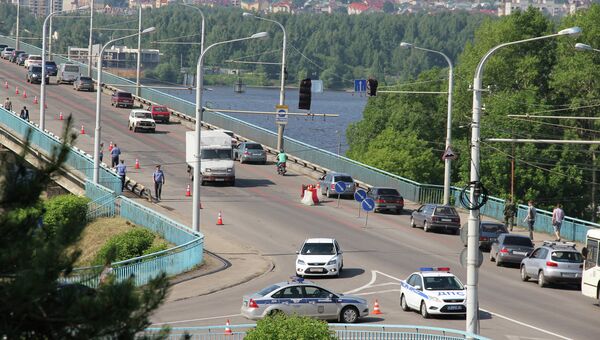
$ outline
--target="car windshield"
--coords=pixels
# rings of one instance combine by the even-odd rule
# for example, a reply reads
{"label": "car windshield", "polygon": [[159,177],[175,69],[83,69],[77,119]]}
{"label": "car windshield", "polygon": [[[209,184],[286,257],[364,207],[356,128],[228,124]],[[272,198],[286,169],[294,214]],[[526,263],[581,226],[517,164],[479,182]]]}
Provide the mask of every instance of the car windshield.
{"label": "car windshield", "polygon": [[302,249],[301,254],[304,255],[334,255],[335,253],[334,248],[332,243],[306,243]]}
{"label": "car windshield", "polygon": [[264,296],[270,293],[279,288],[281,287],[277,285],[272,285],[270,286],[265,288],[256,293],[257,295]]}
{"label": "car windshield", "polygon": [[153,111],[160,112],[168,112],[168,109],[165,107],[157,106],[159,107],[153,107]]}
{"label": "car windshield", "polygon": [[117,96],[123,98],[130,98],[132,97],[131,93],[117,93]]}
{"label": "car windshield", "polygon": [[533,247],[533,245],[530,239],[529,238],[521,237],[515,237],[509,236],[504,238],[504,245],[511,245],[520,246]]}
{"label": "car windshield", "polygon": [[257,150],[261,150],[263,149],[261,145],[259,144],[246,144],[246,148],[249,149]]}
{"label": "car windshield", "polygon": [[67,72],[79,72],[79,67],[76,65],[65,65],[64,67],[64,71]]}
{"label": "car windshield", "polygon": [[37,67],[32,67],[31,70],[31,72],[35,72],[33,73],[37,72],[40,73],[38,72],[42,72],[42,70],[41,66],[35,66]]}
{"label": "car windshield", "polygon": [[203,149],[201,153],[201,158],[204,159],[231,159],[231,149]]}
{"label": "car windshield", "polygon": [[578,252],[572,251],[553,251],[551,254],[551,260],[558,262],[578,263],[582,263],[583,259],[582,255]]}
{"label": "car windshield", "polygon": [[447,276],[441,277],[424,277],[424,285],[426,290],[462,290],[464,289],[462,285],[455,277]]}
{"label": "car windshield", "polygon": [[455,209],[452,207],[440,206],[442,207],[436,207],[435,210],[435,214],[438,215],[447,215],[456,216],[458,215]]}
{"label": "car windshield", "polygon": [[56,67],[56,63],[53,61],[46,61],[46,66],[52,66]]}
{"label": "car windshield", "polygon": [[29,60],[40,60],[41,62],[42,58],[41,56],[40,56],[29,56]]}
{"label": "car windshield", "polygon": [[136,112],[135,115],[135,117],[140,118],[152,118],[152,116],[150,112]]}
{"label": "car windshield", "polygon": [[80,77],[80,81],[82,82],[89,83],[87,82],[92,82],[92,79],[89,77]]}
{"label": "car windshield", "polygon": [[498,224],[481,224],[481,228],[482,232],[491,233],[508,233],[504,225]]}
{"label": "car windshield", "polygon": [[335,176],[333,181],[336,182],[345,182],[352,183],[353,181],[353,179],[349,176]]}
{"label": "car windshield", "polygon": [[399,192],[395,189],[383,188],[382,189],[378,189],[377,192],[380,195],[399,196]]}

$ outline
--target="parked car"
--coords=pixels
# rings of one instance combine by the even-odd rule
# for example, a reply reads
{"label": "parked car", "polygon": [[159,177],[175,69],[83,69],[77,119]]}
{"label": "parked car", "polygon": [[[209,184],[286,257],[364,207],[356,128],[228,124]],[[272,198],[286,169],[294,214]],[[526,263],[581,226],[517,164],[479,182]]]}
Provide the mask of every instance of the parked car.
{"label": "parked car", "polygon": [[234,159],[240,161],[240,164],[248,162],[255,162],[263,164],[266,164],[267,158],[266,152],[263,148],[261,144],[252,142],[241,142],[234,150]]}
{"label": "parked car", "polygon": [[332,276],[339,277],[343,267],[343,253],[337,241],[331,238],[314,238],[305,240],[301,248],[297,253],[296,266],[296,273],[299,277],[312,275],[327,276]]}
{"label": "parked car", "polygon": [[0,44],[0,53],[7,47],[9,46],[5,44]]}
{"label": "parked car", "polygon": [[30,66],[35,64],[37,65],[41,65],[42,61],[42,56],[40,55],[29,55],[27,59],[25,60],[24,65],[25,68],[29,69]]}
{"label": "parked car", "polygon": [[522,280],[527,281],[531,278],[537,278],[539,287],[544,287],[551,283],[581,284],[583,267],[583,257],[580,252],[576,249],[575,243],[569,242],[562,242],[544,241],[543,245],[537,248],[521,261],[520,271]]}
{"label": "parked car", "polygon": [[252,320],[258,320],[268,316],[283,313],[289,315],[295,314],[325,320],[334,320],[344,323],[355,323],[359,318],[368,316],[369,310],[367,301],[363,298],[357,296],[333,293],[311,282],[298,278],[289,281],[273,284],[253,294],[242,297],[241,315]]}
{"label": "parked car", "polygon": [[531,240],[528,236],[512,234],[501,234],[496,241],[492,243],[490,251],[490,261],[496,261],[496,265],[500,266],[505,263],[520,264],[523,259],[533,250],[534,246]]}
{"label": "parked car", "polygon": [[11,62],[16,63],[17,59],[20,54],[25,53],[25,51],[19,50],[13,50],[9,55],[8,60]]}
{"label": "parked car", "polygon": [[58,72],[58,69],[57,64],[53,61],[47,61],[45,62],[46,68],[46,73],[47,73],[51,76],[56,76]]}
{"label": "parked car", "polygon": [[94,91],[94,83],[92,78],[85,76],[77,76],[75,80],[73,82],[73,89],[78,91],[85,90],[92,92]]}
{"label": "parked car", "polygon": [[152,114],[153,118],[156,122],[160,122],[159,121],[163,123],[168,124],[170,120],[170,113],[169,109],[165,106],[155,105],[151,105],[153,106],[150,106],[149,110]]}
{"label": "parked car", "polygon": [[421,206],[416,210],[412,212],[410,223],[411,227],[422,227],[425,232],[429,232],[434,229],[442,229],[457,234],[460,232],[460,217],[454,207],[436,204],[426,204]]}
{"label": "parked car", "polygon": [[397,190],[393,188],[377,187],[371,187],[367,192],[367,197],[372,198],[375,203],[375,212],[382,211],[392,211],[397,214],[401,214],[403,210],[404,206],[404,199]]}
{"label": "parked car", "polygon": [[131,93],[127,92],[117,91],[112,94],[111,101],[111,105],[117,107],[133,108],[133,98]]}
{"label": "parked car", "polygon": [[8,59],[10,55],[15,49],[11,47],[6,47],[1,53],[2,58],[4,59]]}
{"label": "parked car", "polygon": [[[26,81],[29,83],[40,83],[41,85],[42,77],[42,67],[38,65],[33,65],[28,68],[28,71],[26,77]],[[49,83],[49,78],[47,74],[46,76],[45,83]]]}
{"label": "parked car", "polygon": [[[79,77],[80,73],[80,69],[79,65],[68,63],[61,63],[58,68],[57,79],[57,84],[66,83],[73,83]],[[93,91],[93,85],[92,88]]]}
{"label": "parked car", "polygon": [[23,66],[25,61],[29,56],[29,54],[25,53],[21,53],[17,58],[16,64],[20,66]]}
{"label": "parked car", "polygon": [[336,183],[341,182],[345,182],[345,190],[338,195],[343,196],[351,196],[355,193],[356,185],[353,179],[349,174],[333,172],[330,172],[320,178],[320,186],[321,194],[328,197],[337,196],[338,194],[335,189]]}
{"label": "parked car", "polygon": [[[504,224],[498,222],[488,221],[481,221],[479,231],[479,248],[483,250],[490,250],[492,243],[497,240],[499,235],[505,233],[509,233]],[[466,222],[460,230],[461,239],[464,245],[467,246],[468,226]]]}
{"label": "parked car", "polygon": [[151,112],[144,110],[137,109],[135,110],[131,110],[129,117],[129,122],[128,124],[129,130],[133,130],[136,133],[138,129],[141,130],[148,130],[151,132],[155,132],[156,126],[155,121],[153,120]]}

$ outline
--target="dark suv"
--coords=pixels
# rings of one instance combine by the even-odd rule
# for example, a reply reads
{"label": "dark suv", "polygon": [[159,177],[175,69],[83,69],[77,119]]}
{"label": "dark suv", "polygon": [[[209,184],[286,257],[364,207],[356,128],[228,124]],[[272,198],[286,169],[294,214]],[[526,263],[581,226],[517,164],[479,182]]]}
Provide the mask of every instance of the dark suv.
{"label": "dark suv", "polygon": [[397,190],[393,188],[377,187],[372,187],[367,191],[367,196],[373,199],[375,203],[375,212],[382,211],[392,211],[397,214],[401,214],[403,210],[404,206],[404,199]]}
{"label": "dark suv", "polygon": [[53,61],[47,61],[45,62],[46,68],[46,73],[50,76],[56,76],[58,72],[58,69],[56,63]]}
{"label": "dark suv", "polygon": [[111,105],[117,107],[133,108],[133,98],[131,93],[127,92],[125,92],[117,91],[112,94],[111,101]]}
{"label": "dark suv", "polygon": [[434,229],[443,229],[456,234],[460,233],[460,218],[455,208],[451,206],[440,205],[436,204],[424,204],[415,211],[413,211],[410,222],[410,225],[414,228],[421,225],[426,233]]}
{"label": "dark suv", "polygon": [[[39,65],[33,65],[29,67],[26,77],[26,81],[29,83],[40,83],[41,85],[42,77],[42,67]],[[47,73],[46,76],[45,83],[48,84],[49,82],[49,78]]]}

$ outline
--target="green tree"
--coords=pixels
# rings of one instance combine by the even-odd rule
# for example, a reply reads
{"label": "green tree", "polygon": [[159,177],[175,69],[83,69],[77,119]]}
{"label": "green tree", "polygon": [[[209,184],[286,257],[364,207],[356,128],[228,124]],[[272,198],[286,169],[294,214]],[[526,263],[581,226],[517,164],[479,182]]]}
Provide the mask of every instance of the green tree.
{"label": "green tree", "polygon": [[[80,252],[71,252],[68,248],[77,242],[86,223],[85,216],[76,213],[65,219],[47,216],[52,226],[44,222],[45,209],[55,209],[51,203],[46,207],[40,196],[50,182],[52,177],[62,166],[68,153],[68,146],[73,144],[76,135],[70,133],[73,122],[69,116],[62,138],[63,144],[55,150],[48,165],[38,170],[28,169],[23,154],[10,159],[8,153],[1,153],[0,163],[0,250],[0,336],[10,339],[35,338],[46,339],[131,338],[150,324],[149,316],[164,300],[168,291],[168,283],[164,274],[154,279],[143,288],[136,288],[132,279],[120,282],[110,279],[95,290],[82,285],[61,283],[60,279],[69,275]],[[164,337],[167,329],[160,336]]]}
{"label": "green tree", "polygon": [[394,13],[396,10],[395,6],[392,2],[388,1],[386,1],[383,6],[383,11],[386,13]]}
{"label": "green tree", "polygon": [[258,321],[256,327],[248,331],[245,339],[252,340],[332,340],[336,338],[326,322],[307,317],[295,316],[288,316],[282,313],[277,313],[276,315],[267,317]]}

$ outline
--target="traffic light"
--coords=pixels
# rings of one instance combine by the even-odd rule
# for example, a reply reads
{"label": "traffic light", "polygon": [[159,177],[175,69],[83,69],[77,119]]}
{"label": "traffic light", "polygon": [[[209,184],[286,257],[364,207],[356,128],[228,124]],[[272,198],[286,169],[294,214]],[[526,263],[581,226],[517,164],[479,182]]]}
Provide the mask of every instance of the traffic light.
{"label": "traffic light", "polygon": [[312,83],[310,78],[307,78],[302,80],[300,84],[299,103],[298,108],[301,109],[306,110],[310,110],[311,102],[311,93]]}
{"label": "traffic light", "polygon": [[376,96],[378,84],[378,82],[377,80],[373,78],[369,78],[367,81],[367,92],[369,96]]}

